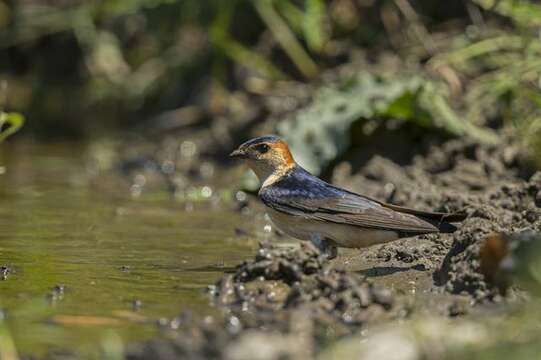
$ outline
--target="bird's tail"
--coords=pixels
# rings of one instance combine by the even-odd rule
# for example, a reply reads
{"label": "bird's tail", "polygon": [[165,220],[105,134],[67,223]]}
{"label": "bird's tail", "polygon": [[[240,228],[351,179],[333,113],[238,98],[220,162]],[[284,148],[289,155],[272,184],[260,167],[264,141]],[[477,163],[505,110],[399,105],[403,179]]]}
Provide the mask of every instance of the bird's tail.
{"label": "bird's tail", "polygon": [[418,210],[400,206],[389,204],[384,205],[396,211],[410,214],[428,222],[436,227],[440,232],[445,233],[451,233],[457,230],[457,227],[450,223],[454,222],[460,222],[466,219],[467,214],[462,212],[452,213],[431,212]]}
{"label": "bird's tail", "polygon": [[457,227],[452,224],[448,222],[441,222],[443,223],[435,224],[433,225],[437,226],[441,234],[442,233],[452,233],[457,230]]}
{"label": "bird's tail", "polygon": [[406,207],[399,206],[390,204],[383,204],[387,207],[399,212],[411,214],[424,219],[431,220],[435,220],[441,222],[460,222],[466,219],[467,214],[463,212],[450,213],[434,212],[423,211]]}
{"label": "bird's tail", "polygon": [[462,213],[437,213],[417,211],[416,216],[434,225],[438,229],[440,233],[452,233],[457,230],[457,227],[450,222],[461,222],[466,218],[466,214]]}

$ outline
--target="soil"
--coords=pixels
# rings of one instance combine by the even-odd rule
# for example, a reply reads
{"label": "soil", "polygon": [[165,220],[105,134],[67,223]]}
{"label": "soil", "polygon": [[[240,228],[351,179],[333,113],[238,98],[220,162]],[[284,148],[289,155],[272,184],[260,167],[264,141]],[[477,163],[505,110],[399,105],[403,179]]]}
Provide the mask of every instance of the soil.
{"label": "soil", "polygon": [[[394,304],[395,298],[389,289],[372,283],[363,275],[346,271],[329,262],[310,243],[303,243],[300,248],[294,250],[274,246],[269,243],[263,243],[254,259],[239,265],[233,274],[227,274],[214,285],[209,287],[209,294],[214,304],[225,311],[222,321],[212,318],[196,321],[185,315],[162,322],[161,327],[174,330],[180,335],[169,341],[154,341],[133,346],[128,357],[134,359],[152,358],[165,359],[177,357],[202,358],[261,359],[288,358],[309,358],[321,350],[324,345],[340,336],[351,334],[367,323],[384,318],[395,318],[399,315]],[[258,349],[256,356],[253,349]]]}
{"label": "soil", "polygon": [[421,264],[432,271],[434,291],[440,289],[455,294],[467,294],[477,301],[494,300],[499,294],[496,288],[487,284],[479,269],[479,249],[487,235],[495,232],[507,234],[528,230],[541,231],[541,207],[538,199],[541,193],[541,172],[534,173],[528,163],[522,156],[518,146],[509,140],[497,145],[483,145],[462,139],[449,141],[428,148],[425,156],[415,155],[412,165],[400,166],[388,159],[375,156],[355,174],[348,173],[349,163],[340,164],[335,172],[335,182],[350,189],[363,189],[365,194],[397,204],[428,210],[445,211],[466,211],[469,217],[451,234],[425,235],[417,238],[422,242],[413,247],[411,242],[400,241],[374,248],[366,252],[365,256],[372,257],[385,263],[391,260],[404,264]]}

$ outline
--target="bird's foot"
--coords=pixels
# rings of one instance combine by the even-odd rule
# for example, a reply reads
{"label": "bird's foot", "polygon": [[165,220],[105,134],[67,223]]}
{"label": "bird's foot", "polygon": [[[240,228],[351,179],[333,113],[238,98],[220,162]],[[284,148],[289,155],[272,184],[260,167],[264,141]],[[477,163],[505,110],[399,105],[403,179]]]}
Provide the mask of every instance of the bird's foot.
{"label": "bird's foot", "polygon": [[311,240],[312,244],[317,248],[324,257],[330,260],[336,258],[337,256],[338,251],[336,246],[331,244],[328,240],[320,238],[321,237],[313,237]]}

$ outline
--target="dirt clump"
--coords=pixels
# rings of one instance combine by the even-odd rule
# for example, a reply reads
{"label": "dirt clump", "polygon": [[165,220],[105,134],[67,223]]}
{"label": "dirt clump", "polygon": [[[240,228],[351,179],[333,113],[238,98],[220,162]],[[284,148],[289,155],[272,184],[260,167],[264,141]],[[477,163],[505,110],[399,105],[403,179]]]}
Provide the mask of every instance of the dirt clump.
{"label": "dirt clump", "polygon": [[[185,315],[160,322],[162,329],[175,330],[173,340],[157,340],[135,345],[129,349],[129,359],[138,359],[152,354],[152,358],[163,359],[176,356],[194,358],[273,358],[309,357],[321,350],[320,347],[337,337],[353,333],[362,326],[376,319],[393,316],[394,295],[387,289],[373,284],[360,274],[348,272],[335,267],[323,257],[315,247],[308,243],[303,243],[298,249],[282,248],[264,242],[258,251],[254,259],[239,265],[233,274],[226,274],[213,286],[209,286],[209,293],[213,302],[224,312],[223,318],[208,317],[199,322]],[[258,355],[253,355],[253,348],[258,348]]]}
{"label": "dirt clump", "polygon": [[213,293],[219,305],[228,307],[231,311],[242,310],[249,308],[271,308],[286,312],[302,308],[307,310],[320,320],[331,318],[345,325],[360,325],[370,320],[373,315],[390,310],[393,305],[393,296],[389,290],[373,284],[361,275],[346,271],[325,260],[316,248],[309,243],[304,243],[296,250],[278,248],[267,243],[262,245],[254,259],[239,266],[235,274],[222,278],[213,289]]}

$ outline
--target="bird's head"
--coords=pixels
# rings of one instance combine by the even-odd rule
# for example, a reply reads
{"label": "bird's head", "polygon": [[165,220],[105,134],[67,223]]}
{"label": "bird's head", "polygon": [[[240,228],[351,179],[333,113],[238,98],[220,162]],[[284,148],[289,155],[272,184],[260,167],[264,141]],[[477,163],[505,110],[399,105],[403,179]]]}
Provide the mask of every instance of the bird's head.
{"label": "bird's head", "polygon": [[275,135],[267,135],[252,139],[242,144],[234,151],[230,155],[231,157],[244,159],[250,167],[256,174],[262,182],[266,182],[271,176],[278,177],[286,173],[295,166],[295,162],[288,147],[287,143]]}

